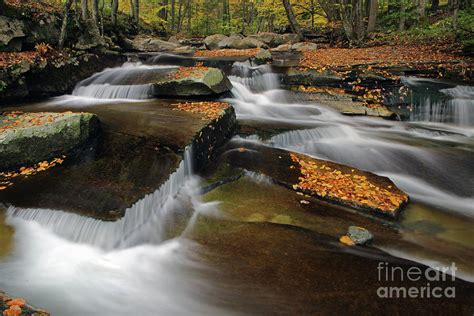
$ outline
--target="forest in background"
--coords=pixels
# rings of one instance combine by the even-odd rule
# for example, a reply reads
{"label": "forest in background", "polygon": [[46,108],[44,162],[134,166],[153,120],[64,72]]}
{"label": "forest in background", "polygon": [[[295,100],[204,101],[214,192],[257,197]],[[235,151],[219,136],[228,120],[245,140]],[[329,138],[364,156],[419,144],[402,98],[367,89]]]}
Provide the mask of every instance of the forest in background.
{"label": "forest in background", "polygon": [[[368,39],[389,40],[394,39],[435,41],[457,41],[462,43],[467,53],[472,53],[474,25],[474,18],[472,0],[340,0],[336,1],[320,0],[46,0],[38,2],[44,2],[59,10],[75,12],[76,20],[81,19],[89,23],[100,32],[115,25],[137,28],[129,31],[138,33],[142,29],[152,30],[163,36],[177,35],[182,37],[203,36],[218,33],[223,34],[240,33],[245,35],[261,32],[275,32],[280,33],[289,32],[298,33],[310,39],[324,33],[334,38],[344,40],[335,42],[345,45],[363,45]],[[23,2],[16,0],[7,0],[6,2]]]}

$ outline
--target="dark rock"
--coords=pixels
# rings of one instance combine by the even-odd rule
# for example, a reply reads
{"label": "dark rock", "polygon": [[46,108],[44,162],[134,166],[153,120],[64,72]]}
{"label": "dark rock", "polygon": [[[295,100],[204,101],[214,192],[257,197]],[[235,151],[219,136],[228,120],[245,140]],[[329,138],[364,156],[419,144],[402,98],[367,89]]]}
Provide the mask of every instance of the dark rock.
{"label": "dark rock", "polygon": [[0,51],[6,50],[7,51],[21,51],[22,47],[22,43],[25,37],[25,25],[23,21],[16,19],[0,15]]}

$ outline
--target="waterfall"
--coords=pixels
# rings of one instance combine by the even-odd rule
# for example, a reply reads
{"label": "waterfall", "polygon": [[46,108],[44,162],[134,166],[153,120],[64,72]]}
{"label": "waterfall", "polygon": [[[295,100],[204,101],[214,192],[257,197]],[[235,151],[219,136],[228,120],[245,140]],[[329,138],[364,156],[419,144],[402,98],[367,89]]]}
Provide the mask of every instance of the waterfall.
{"label": "waterfall", "polygon": [[457,86],[434,80],[421,79],[414,77],[403,77],[402,82],[410,88],[410,104],[412,108],[410,115],[410,121],[444,123],[452,124],[462,126],[472,126],[474,123],[474,86],[469,86],[457,85]]}
{"label": "waterfall", "polygon": [[182,206],[183,200],[176,197],[180,194],[191,196],[198,185],[197,180],[192,178],[192,150],[188,147],[185,152],[185,156],[178,168],[160,188],[138,201],[126,211],[124,217],[115,222],[108,222],[58,210],[38,209],[26,209],[10,206],[7,211],[8,217],[12,219],[22,219],[28,221],[34,221],[52,231],[56,234],[73,242],[84,243],[100,247],[106,250],[129,247],[143,243],[152,242],[159,242],[163,240],[166,226],[172,219],[174,211]]}
{"label": "waterfall", "polygon": [[154,78],[164,75],[166,71],[176,66],[158,66],[144,65],[140,63],[125,63],[122,67],[110,68],[96,74],[78,83],[73,92],[73,96],[97,99],[110,99],[133,100],[149,99],[153,97],[152,93],[153,87],[152,83]]}

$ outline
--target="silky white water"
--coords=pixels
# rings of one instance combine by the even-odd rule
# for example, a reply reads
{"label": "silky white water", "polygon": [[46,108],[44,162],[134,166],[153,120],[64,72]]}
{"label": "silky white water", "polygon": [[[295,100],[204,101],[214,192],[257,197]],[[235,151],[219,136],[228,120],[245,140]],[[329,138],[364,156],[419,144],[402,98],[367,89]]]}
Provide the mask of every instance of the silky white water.
{"label": "silky white water", "polygon": [[[276,135],[264,142],[268,145],[299,152],[320,158],[334,161],[383,175],[389,175],[392,180],[416,200],[466,215],[474,218],[474,168],[470,162],[474,151],[474,126],[460,126],[456,124],[415,122],[406,122],[386,121],[370,118],[346,117],[333,110],[317,104],[303,104],[287,102],[281,102],[282,98],[274,93],[286,93],[273,85],[274,78],[270,80],[272,89],[264,92],[253,92],[252,81],[261,82],[268,80],[260,71],[250,80],[232,79],[234,99],[228,99],[236,109],[238,118],[296,125],[300,128]],[[449,93],[459,93],[454,91],[464,91],[464,97],[471,88],[457,87],[448,89]],[[446,147],[445,143],[459,143],[455,148]],[[457,168],[462,169],[462,173],[457,172]]]}

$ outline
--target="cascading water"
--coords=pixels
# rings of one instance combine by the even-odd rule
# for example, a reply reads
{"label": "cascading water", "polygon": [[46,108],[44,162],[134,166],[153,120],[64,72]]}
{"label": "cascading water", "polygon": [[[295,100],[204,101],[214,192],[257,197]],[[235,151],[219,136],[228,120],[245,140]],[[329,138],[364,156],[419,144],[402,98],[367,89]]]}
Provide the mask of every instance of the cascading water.
{"label": "cascading water", "polygon": [[[408,100],[412,109],[410,113],[410,120],[453,124],[463,126],[474,126],[474,87],[470,86],[464,86],[460,85],[447,88],[433,80],[419,79],[412,77],[406,77],[401,79],[403,83],[410,88]],[[428,89],[422,84],[427,82],[431,84]]]}
{"label": "cascading water", "polygon": [[11,207],[7,210],[8,219],[19,218],[28,221],[34,221],[56,234],[73,242],[86,243],[107,250],[130,247],[144,243],[154,243],[163,241],[166,226],[171,223],[172,217],[179,209],[183,209],[183,200],[195,194],[198,189],[197,180],[192,178],[192,150],[188,148],[185,152],[185,156],[179,167],[159,189],[136,202],[133,206],[126,210],[124,217],[115,222],[107,222],[70,213],[56,210],[38,209],[26,209]]}
{"label": "cascading water", "polygon": [[[227,100],[235,107],[239,118],[277,122],[286,124],[290,123],[305,128],[294,130],[277,135],[266,141],[268,145],[300,152],[320,158],[338,162],[383,175],[390,175],[394,182],[419,201],[474,217],[474,185],[469,185],[469,179],[474,179],[474,168],[470,167],[470,154],[474,148],[469,140],[473,133],[472,127],[459,127],[440,125],[431,126],[424,123],[412,122],[408,123],[385,121],[368,118],[349,118],[323,106],[315,104],[299,104],[280,101],[267,95],[268,91],[257,93],[251,86],[254,81],[259,82],[264,80],[260,72],[240,71],[243,75],[253,76],[252,81],[232,78],[234,99]],[[470,87],[454,87],[442,91],[446,94],[458,95],[462,92],[464,97],[469,97]],[[455,142],[461,145],[450,153],[441,146],[443,142]],[[464,171],[462,176],[445,166],[461,167]],[[427,142],[439,144],[437,146],[427,145]],[[422,189],[427,185],[431,186],[430,190]]]}
{"label": "cascading water", "polygon": [[59,105],[78,104],[84,105],[91,104],[117,102],[117,101],[126,102],[136,101],[153,98],[152,92],[154,86],[149,82],[153,82],[153,78],[164,75],[168,70],[178,67],[167,65],[145,65],[141,63],[132,63],[128,62],[119,67],[106,69],[78,83],[72,93],[72,95],[67,95],[56,98],[54,103]]}

